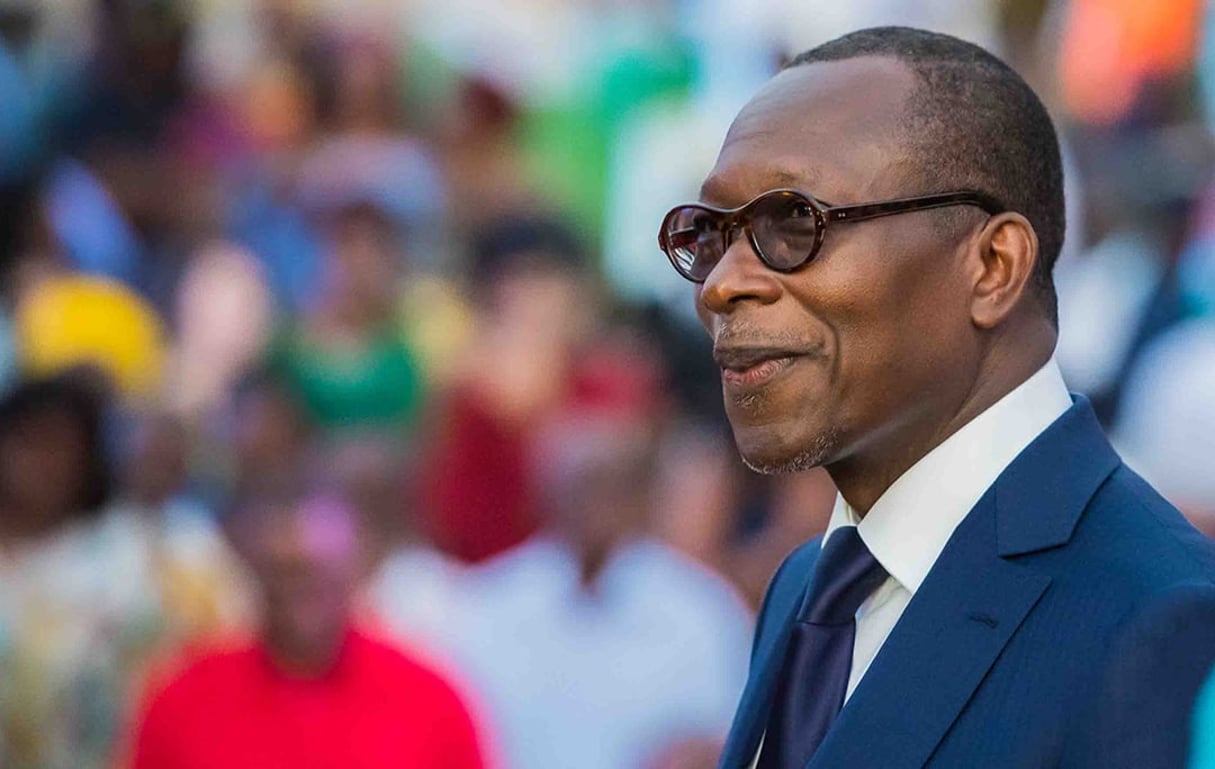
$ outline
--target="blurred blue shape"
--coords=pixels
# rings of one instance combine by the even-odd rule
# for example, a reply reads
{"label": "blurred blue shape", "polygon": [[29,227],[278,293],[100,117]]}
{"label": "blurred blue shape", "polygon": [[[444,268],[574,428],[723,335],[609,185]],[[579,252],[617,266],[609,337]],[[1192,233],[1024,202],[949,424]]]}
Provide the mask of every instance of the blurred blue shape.
{"label": "blurred blue shape", "polygon": [[1198,697],[1195,708],[1192,733],[1193,739],[1188,769],[1215,769],[1215,669]]}
{"label": "blurred blue shape", "polygon": [[7,47],[0,40],[0,104],[5,105],[0,111],[0,182],[9,182],[20,176],[37,154],[39,148],[40,134],[38,127],[36,103],[32,89],[18,62]]}
{"label": "blurred blue shape", "polygon": [[112,278],[136,287],[142,247],[136,234],[107,190],[88,168],[75,160],[66,159],[58,162],[51,172],[46,186],[46,207],[49,223],[73,266],[82,272]]}
{"label": "blurred blue shape", "polygon": [[1178,265],[1178,279],[1182,300],[1188,317],[1204,317],[1215,316],[1215,233],[1204,235],[1191,241],[1182,253]]}
{"label": "blurred blue shape", "polygon": [[228,214],[228,229],[230,237],[251,250],[263,265],[269,286],[277,304],[288,311],[297,311],[309,304],[318,294],[321,279],[320,246],[317,236],[304,213],[289,201],[277,197],[270,181],[263,178],[248,179],[232,196]]}
{"label": "blurred blue shape", "polygon": [[[13,336],[11,320],[6,313],[0,312],[0,393],[6,392],[18,376],[18,365],[16,344]],[[0,637],[0,646],[4,640]]]}

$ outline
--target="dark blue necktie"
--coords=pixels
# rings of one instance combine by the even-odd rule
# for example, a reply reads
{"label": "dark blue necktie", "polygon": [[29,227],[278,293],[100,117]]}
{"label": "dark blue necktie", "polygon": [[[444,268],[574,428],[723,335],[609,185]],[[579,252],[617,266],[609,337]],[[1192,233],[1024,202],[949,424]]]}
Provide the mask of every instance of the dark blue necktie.
{"label": "dark blue necktie", "polygon": [[804,769],[824,738],[843,704],[850,675],[855,633],[855,613],[862,603],[887,578],[887,573],[868,550],[854,526],[837,529],[828,539],[817,561],[810,587],[793,628],[768,720],[758,769]]}

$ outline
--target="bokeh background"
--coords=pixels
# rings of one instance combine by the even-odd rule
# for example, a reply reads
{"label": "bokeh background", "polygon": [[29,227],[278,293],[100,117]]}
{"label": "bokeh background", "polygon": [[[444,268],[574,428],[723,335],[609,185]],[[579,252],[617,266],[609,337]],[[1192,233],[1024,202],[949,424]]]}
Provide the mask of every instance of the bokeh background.
{"label": "bokeh background", "polygon": [[[2,0],[0,17],[0,767],[129,766],[143,708],[180,660],[277,622],[301,634],[347,619],[445,672],[474,715],[487,764],[509,767],[711,767],[745,674],[753,612],[782,555],[824,527],[835,493],[825,473],[759,478],[738,462],[721,409],[720,385],[685,285],[654,244],[661,213],[695,193],[737,108],[791,54],[858,27],[899,22],[956,34],[999,52],[1037,89],[1059,125],[1068,173],[1069,236],[1057,273],[1062,333],[1057,357],[1073,390],[1088,394],[1125,457],[1202,528],[1215,534],[1215,8],[1200,0],[199,0]],[[266,559],[239,521],[271,508],[308,508],[318,489],[341,498],[310,537],[294,537],[289,514],[272,540],[294,544]]]}

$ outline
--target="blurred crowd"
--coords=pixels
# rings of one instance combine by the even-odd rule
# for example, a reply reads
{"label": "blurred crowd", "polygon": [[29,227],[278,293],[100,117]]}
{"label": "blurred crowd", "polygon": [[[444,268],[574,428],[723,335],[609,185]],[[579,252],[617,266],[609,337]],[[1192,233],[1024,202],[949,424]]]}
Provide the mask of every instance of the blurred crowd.
{"label": "blurred crowd", "polygon": [[[746,674],[753,612],[783,555],[824,528],[835,494],[825,472],[760,478],[738,462],[721,407],[720,384],[686,286],[666,264],[653,239],[663,211],[696,192],[734,111],[789,55],[858,27],[899,22],[957,34],[999,52],[1043,95],[1061,130],[1068,173],[1069,234],[1058,270],[1061,364],[1072,389],[1088,395],[1130,463],[1209,534],[1215,528],[1215,7],[1198,0],[853,0],[847,4],[782,0],[6,0],[0,4],[0,650],[0,765],[9,769],[362,766],[686,769],[713,766]],[[1215,766],[1215,686],[1205,726],[1196,731],[1195,766]]]}

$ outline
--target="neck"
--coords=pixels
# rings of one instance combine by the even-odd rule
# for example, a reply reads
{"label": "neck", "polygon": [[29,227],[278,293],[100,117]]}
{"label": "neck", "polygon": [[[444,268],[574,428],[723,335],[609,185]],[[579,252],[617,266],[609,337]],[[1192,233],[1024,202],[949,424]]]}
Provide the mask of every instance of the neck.
{"label": "neck", "polygon": [[863,517],[892,484],[922,458],[1037,372],[1049,359],[1054,345],[1026,353],[1023,349],[1012,352],[1002,346],[994,346],[967,379],[972,384],[964,390],[937,400],[925,399],[919,412],[892,427],[878,431],[866,440],[862,448],[825,467],[840,493],[857,515]]}
{"label": "neck", "polygon": [[582,590],[589,593],[595,592],[602,574],[615,555],[631,538],[630,533],[622,533],[607,540],[592,544],[579,544],[575,542],[570,542],[577,554],[579,571],[579,584]]}
{"label": "neck", "polygon": [[15,507],[0,505],[0,541],[16,543],[34,540],[49,534],[72,517],[67,513],[44,511],[40,513],[32,513],[25,511],[18,512]]}
{"label": "neck", "polygon": [[322,678],[337,667],[348,632],[347,628],[327,639],[302,642],[298,638],[275,632],[273,628],[268,628],[263,639],[270,659],[275,669],[290,678],[301,679],[311,679]]}

